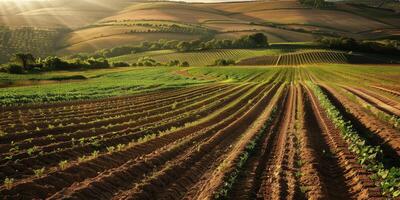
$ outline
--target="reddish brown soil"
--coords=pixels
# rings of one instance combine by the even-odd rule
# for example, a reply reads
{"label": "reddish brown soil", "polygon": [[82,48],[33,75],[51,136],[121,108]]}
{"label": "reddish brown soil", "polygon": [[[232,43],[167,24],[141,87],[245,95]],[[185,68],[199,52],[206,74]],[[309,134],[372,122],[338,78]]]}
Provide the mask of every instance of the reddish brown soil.
{"label": "reddish brown soil", "polygon": [[387,92],[400,97],[400,93],[399,90],[389,88],[381,86],[370,86],[376,88],[383,91]]}
{"label": "reddish brown soil", "polygon": [[389,114],[392,115],[400,116],[400,104],[377,94],[375,94],[369,91],[364,90],[364,89],[348,87],[344,86],[343,88],[344,88],[355,95],[366,101],[372,105]]}
{"label": "reddish brown soil", "polygon": [[[339,132],[328,118],[311,92],[306,88],[307,93],[310,100],[312,111],[321,130],[324,139],[326,143],[326,150],[322,152],[326,160],[326,164],[322,164],[321,168],[322,170],[321,174],[325,175],[325,183],[328,190],[328,195],[332,196],[332,198],[345,199],[353,198],[356,199],[381,199],[381,194],[380,190],[370,178],[369,178],[372,174],[368,172],[359,165],[356,159],[356,156],[348,150],[348,145],[341,136]],[[307,106],[306,111],[307,113]]]}
{"label": "reddish brown soil", "polygon": [[[215,192],[222,188],[225,180],[231,175],[250,141],[255,137],[276,106],[277,112],[252,152],[228,194],[228,199],[383,199],[380,189],[370,178],[371,174],[358,164],[356,155],[348,150],[348,144],[321,107],[317,99],[307,86],[296,81],[316,81],[316,77],[299,68],[293,69],[284,68],[271,75],[271,79],[256,83],[261,75],[251,74],[244,78],[250,83],[236,84],[215,84],[91,101],[64,102],[58,103],[9,108],[4,108],[0,114],[0,128],[12,133],[0,138],[0,181],[6,178],[15,178],[11,188],[0,185],[0,199],[213,199]],[[359,132],[371,132],[372,136],[361,135],[369,144],[382,146],[384,157],[399,161],[400,145],[398,131],[381,122],[335,89],[321,84],[323,91],[346,119],[350,121]],[[397,109],[397,102],[371,91],[360,88],[346,87],[347,90],[378,104],[393,110]],[[78,139],[96,136],[100,145],[96,146],[92,141],[80,144]],[[79,157],[90,154],[95,150],[99,151],[97,156],[85,161],[78,161]],[[120,151],[108,152],[106,147],[126,144]],[[45,167],[45,172],[40,176],[35,176],[33,170]],[[136,140],[153,133],[157,136],[142,142]],[[35,146],[40,150],[29,155],[26,150]],[[62,170],[58,164],[65,159],[69,164]],[[305,62],[303,56],[289,62]],[[47,125],[57,125],[62,122],[64,126],[51,128]],[[14,133],[26,129],[28,133]],[[17,145],[21,150],[12,150]],[[5,156],[14,156],[10,161]],[[14,127],[10,124],[16,118]]]}
{"label": "reddish brown soil", "polygon": [[342,107],[353,116],[354,120],[352,121],[357,121],[372,133],[375,135],[370,136],[370,142],[375,145],[379,145],[382,146],[386,153],[395,160],[398,160],[400,157],[400,135],[398,131],[392,127],[385,123],[384,123],[372,115],[363,110],[361,106],[351,101],[343,95],[336,91],[332,88],[324,84],[323,87],[328,93],[331,97],[333,101],[337,104]]}

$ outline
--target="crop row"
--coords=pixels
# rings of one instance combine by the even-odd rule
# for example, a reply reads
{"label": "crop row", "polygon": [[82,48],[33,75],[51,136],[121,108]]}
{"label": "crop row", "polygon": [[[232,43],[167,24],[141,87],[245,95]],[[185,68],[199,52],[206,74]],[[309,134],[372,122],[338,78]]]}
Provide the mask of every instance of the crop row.
{"label": "crop row", "polygon": [[[29,111],[22,111],[22,113],[18,111],[15,117],[21,120],[12,122],[10,120],[0,123],[5,124],[9,126],[3,128],[3,132],[22,133],[32,131],[38,128],[38,131],[52,127],[52,132],[57,131],[56,128],[61,125],[63,127],[67,128],[77,124],[89,124],[95,121],[102,121],[102,119],[111,119],[117,117],[122,117],[128,114],[134,114],[151,110],[157,107],[163,107],[167,105],[180,104],[185,101],[188,101],[188,97],[192,95],[199,97],[210,92],[214,93],[224,89],[228,86],[220,86],[216,87],[203,88],[192,92],[190,91],[175,96],[161,97],[154,96],[154,104],[149,103],[148,99],[142,102],[138,100],[127,100],[120,103],[116,101],[114,107],[109,103],[106,108],[99,106],[98,110],[91,108],[89,110],[81,108],[76,108],[69,111],[53,112],[49,110],[47,112],[43,112],[44,116],[39,117],[30,115]],[[23,119],[31,119],[28,122]]]}
{"label": "crop row", "polygon": [[349,145],[349,150],[354,153],[358,155],[358,161],[365,169],[374,173],[375,174],[371,178],[378,181],[384,195],[388,195],[394,197],[400,196],[400,188],[398,184],[400,180],[400,168],[395,167],[387,168],[382,162],[382,149],[378,146],[374,146],[368,145],[364,139],[360,137],[358,132],[357,132],[349,121],[345,121],[339,110],[332,104],[328,98],[318,86],[309,83],[309,86],[313,91],[317,97],[321,105],[325,110],[328,116],[340,131],[343,137]]}
{"label": "crop row", "polygon": [[305,52],[291,53],[279,55],[271,56],[263,56],[245,59],[242,60],[237,64],[242,65],[278,65],[293,66],[310,64],[327,63],[348,63],[346,58],[345,53],[341,52],[331,51],[307,51]]}
{"label": "crop row", "polygon": [[[246,102],[244,99],[243,100],[239,100],[239,102]],[[251,92],[254,94],[256,94],[256,91]],[[170,135],[172,133],[165,135],[164,136]],[[159,138],[157,137],[158,138],[153,138],[155,139]],[[223,111],[222,113],[224,113]],[[218,114],[219,114],[219,113],[218,112]],[[188,126],[188,128],[189,128],[189,127]],[[161,135],[161,137],[162,137],[162,136]],[[129,158],[128,157],[128,159],[129,159]]]}
{"label": "crop row", "polygon": [[[159,116],[155,115],[141,121],[135,122],[131,125],[127,124],[118,125],[114,127],[101,128],[96,128],[85,131],[78,131],[67,135],[63,134],[56,140],[52,140],[46,137],[42,138],[46,141],[44,147],[36,146],[16,155],[23,156],[29,156],[37,155],[32,158],[37,157],[38,153],[42,159],[51,155],[55,156],[59,153],[62,152],[66,154],[73,149],[81,149],[86,146],[84,153],[91,149],[97,149],[111,143],[116,143],[116,141],[128,141],[139,137],[144,134],[154,132],[159,132],[165,130],[161,127],[177,127],[185,124],[202,116],[211,108],[216,108],[221,105],[224,101],[234,98],[243,93],[245,88],[241,87],[243,89],[235,88],[236,92],[232,92],[232,90],[228,90],[220,94],[211,96],[191,105],[164,113]],[[33,148],[35,149],[33,155],[29,155],[29,150]],[[19,160],[29,164],[29,160]],[[215,101],[218,99],[222,99],[219,101]],[[230,94],[227,97],[226,94]]]}

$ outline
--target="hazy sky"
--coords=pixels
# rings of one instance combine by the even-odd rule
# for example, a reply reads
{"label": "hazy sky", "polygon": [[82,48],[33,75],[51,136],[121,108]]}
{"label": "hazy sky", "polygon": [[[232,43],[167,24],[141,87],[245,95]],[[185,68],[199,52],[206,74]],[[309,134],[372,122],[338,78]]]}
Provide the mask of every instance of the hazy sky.
{"label": "hazy sky", "polygon": [[[173,1],[177,1],[194,2],[225,2],[242,1],[252,1],[250,0],[171,0]],[[0,2],[4,2],[11,1],[15,2],[30,1],[57,1],[55,0],[0,0]],[[92,0],[90,1],[94,1],[96,0]],[[111,3],[112,0],[110,0]]]}

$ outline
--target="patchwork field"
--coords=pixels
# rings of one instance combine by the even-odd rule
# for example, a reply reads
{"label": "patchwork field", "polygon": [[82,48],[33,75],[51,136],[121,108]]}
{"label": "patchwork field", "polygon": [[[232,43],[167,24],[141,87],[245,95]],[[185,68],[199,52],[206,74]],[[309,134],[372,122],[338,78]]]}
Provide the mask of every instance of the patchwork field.
{"label": "patchwork field", "polygon": [[400,200],[400,14],[395,1],[347,0],[330,1],[318,0],[280,0],[221,2],[204,2],[200,0],[170,1],[104,0],[0,0],[0,199],[8,200],[29,199],[110,199],[261,200],[326,200]]}
{"label": "patchwork field", "polygon": [[[343,3],[336,3],[332,9],[319,9],[313,10],[294,1],[238,2],[203,4],[176,2],[137,2],[126,0],[117,0],[111,5],[105,1],[83,1],[79,3],[68,4],[66,0],[56,0],[38,3],[33,1],[17,4],[6,2],[1,3],[0,7],[8,7],[0,17],[0,25],[8,26],[12,28],[25,27],[33,27],[41,29],[51,29],[62,28],[66,30],[59,39],[53,42],[53,51],[60,55],[83,52],[89,53],[106,48],[111,48],[123,45],[136,45],[143,41],[152,41],[160,39],[166,39],[170,40],[180,38],[187,40],[201,39],[207,31],[207,37],[222,39],[226,38],[233,39],[253,32],[263,32],[268,36],[271,42],[300,42],[313,41],[324,36],[345,36],[363,39],[398,37],[400,28],[398,25],[399,19],[398,13],[391,12],[383,9],[369,9]],[[174,23],[179,25],[205,28],[200,33],[187,28],[173,29],[166,27],[157,27],[161,23]],[[144,26],[137,23],[148,24]]]}
{"label": "patchwork field", "polygon": [[[341,198],[345,199],[358,198],[378,199],[387,196],[398,196],[400,143],[399,130],[400,116],[398,79],[400,75],[399,66],[316,65],[305,67],[206,67],[184,68],[140,68],[124,71],[81,72],[89,78],[80,83],[45,84],[40,87],[10,87],[1,89],[2,111],[0,115],[1,142],[0,179],[6,182],[0,189],[0,194],[5,199],[28,198],[45,198],[54,199],[67,198],[141,199],[146,198],[233,199],[276,198]],[[103,98],[115,94],[125,94],[117,97]],[[49,78],[61,74],[48,74]],[[78,89],[80,95],[72,96]],[[77,101],[64,100],[81,99]]]}

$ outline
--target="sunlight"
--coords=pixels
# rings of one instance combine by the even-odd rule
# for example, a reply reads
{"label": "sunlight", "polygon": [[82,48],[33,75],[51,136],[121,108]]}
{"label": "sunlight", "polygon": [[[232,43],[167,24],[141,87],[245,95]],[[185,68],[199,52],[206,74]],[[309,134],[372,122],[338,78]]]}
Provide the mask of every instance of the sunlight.
{"label": "sunlight", "polygon": [[[53,1],[47,0],[6,0],[0,2],[0,24],[13,27],[22,27],[26,26],[39,27],[54,27],[52,26],[71,28],[76,28],[88,24],[106,14],[110,11],[113,11],[120,7],[121,4],[111,4],[107,1],[91,0],[83,0],[72,3],[65,0],[57,0]],[[88,17],[84,15],[88,13]]]}

